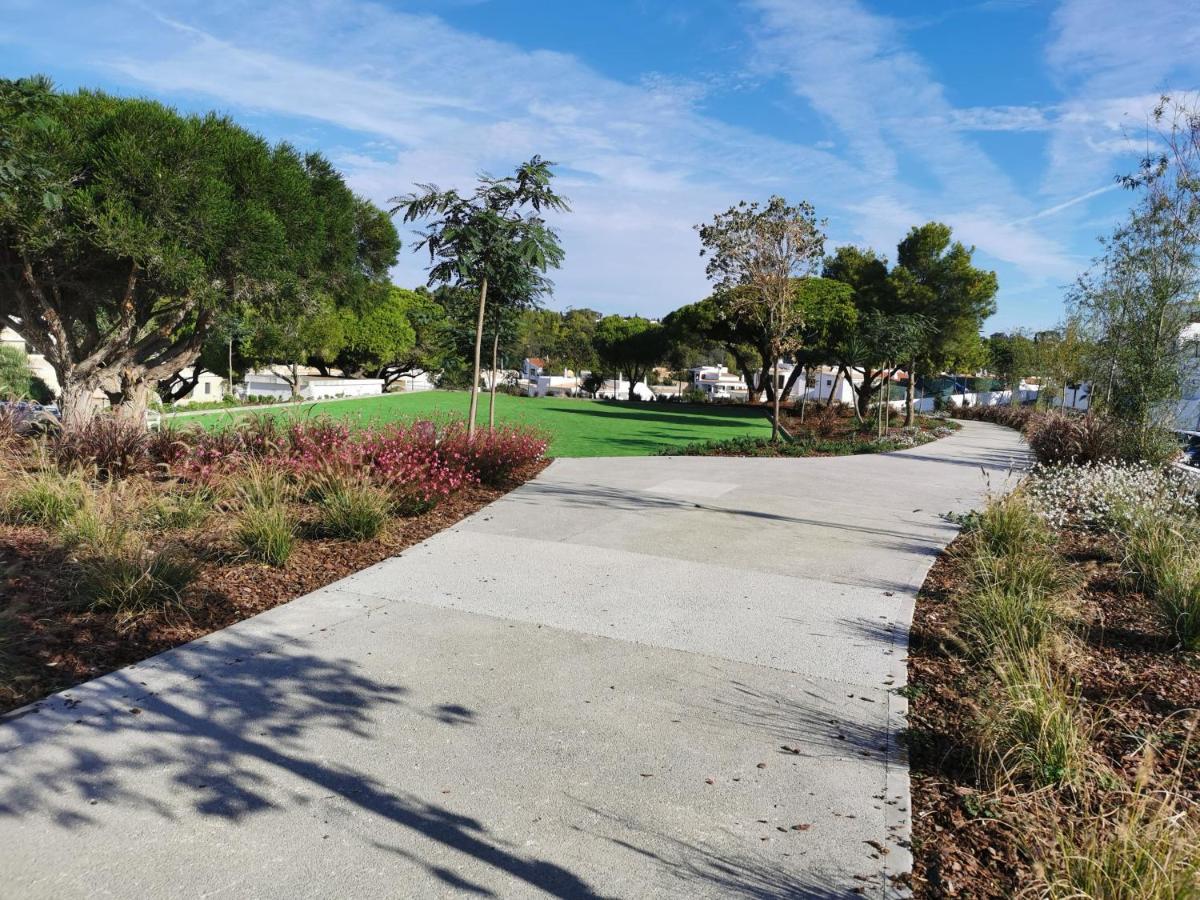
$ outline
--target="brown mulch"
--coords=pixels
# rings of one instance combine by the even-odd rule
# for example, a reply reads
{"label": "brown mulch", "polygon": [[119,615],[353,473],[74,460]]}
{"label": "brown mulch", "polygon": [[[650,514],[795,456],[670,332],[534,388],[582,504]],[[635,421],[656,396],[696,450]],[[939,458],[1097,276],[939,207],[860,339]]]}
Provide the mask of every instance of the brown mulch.
{"label": "brown mulch", "polygon": [[[938,558],[919,595],[911,633],[908,694],[910,698],[908,742],[913,796],[913,887],[917,897],[1009,898],[1036,884],[1035,858],[1070,810],[1026,798],[1000,797],[978,782],[975,750],[972,740],[981,707],[987,702],[988,678],[962,657],[955,631],[954,597],[964,584],[964,574],[954,555],[960,539]],[[1082,581],[1078,651],[1070,660],[1086,706],[1099,721],[1094,749],[1110,768],[1132,783],[1148,740],[1154,749],[1154,772],[1164,780],[1179,771],[1181,784],[1193,786],[1193,799],[1200,800],[1200,765],[1195,707],[1200,706],[1200,654],[1180,652],[1156,619],[1149,600],[1130,588],[1122,576],[1111,539],[1073,532],[1065,536],[1059,552]]]}
{"label": "brown mulch", "polygon": [[395,555],[467,517],[541,471],[550,461],[543,460],[523,471],[505,488],[475,486],[462,490],[420,516],[393,520],[378,538],[361,542],[308,538],[300,539],[286,564],[278,568],[208,552],[196,579],[183,595],[181,607],[142,614],[132,623],[123,622],[110,612],[90,611],[71,602],[70,570],[62,550],[43,529],[0,525],[0,663],[0,714],[76,684],[139,661],[275,607]]}

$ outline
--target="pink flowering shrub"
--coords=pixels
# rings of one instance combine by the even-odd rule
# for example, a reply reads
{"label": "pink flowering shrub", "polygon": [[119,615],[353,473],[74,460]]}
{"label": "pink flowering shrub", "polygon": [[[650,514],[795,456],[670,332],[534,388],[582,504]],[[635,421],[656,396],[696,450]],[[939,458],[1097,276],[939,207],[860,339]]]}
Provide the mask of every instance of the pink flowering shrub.
{"label": "pink flowering shrub", "polygon": [[528,429],[511,427],[479,432],[472,439],[467,437],[465,427],[455,426],[444,438],[445,444],[454,444],[479,482],[492,486],[502,486],[517,470],[543,457],[548,445],[548,440],[536,432]]}
{"label": "pink flowering shrub", "polygon": [[324,418],[280,426],[276,420],[263,417],[221,432],[188,431],[175,433],[154,443],[159,461],[175,476],[205,484],[239,470],[252,460],[264,460],[282,468],[300,485],[332,472],[366,476],[389,492],[400,515],[419,515],[467,485],[478,483],[500,485],[519,469],[542,458],[548,441],[524,429],[503,428],[468,438],[464,426],[426,421],[356,429]]}

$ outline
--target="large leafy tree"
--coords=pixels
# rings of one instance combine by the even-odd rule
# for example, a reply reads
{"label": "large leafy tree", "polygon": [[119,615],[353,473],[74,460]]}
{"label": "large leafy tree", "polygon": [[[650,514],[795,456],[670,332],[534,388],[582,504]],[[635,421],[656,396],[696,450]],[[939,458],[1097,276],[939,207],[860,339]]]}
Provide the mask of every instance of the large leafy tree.
{"label": "large leafy tree", "polygon": [[[893,285],[890,281],[887,260],[868,248],[848,246],[839,247],[825,262],[823,268],[824,278],[841,282],[850,288],[856,313],[853,327],[837,335],[831,348],[832,362],[838,366],[838,378],[847,377],[855,398],[855,411],[860,419],[865,417],[871,398],[886,375],[884,360],[876,351],[883,340],[879,332],[890,318],[898,314],[898,304]],[[857,381],[852,375],[855,370],[862,375]]]}
{"label": "large leafy tree", "polygon": [[344,339],[334,358],[317,357],[313,363],[326,374],[334,365],[347,375],[363,377],[384,377],[384,369],[395,361],[408,357],[416,341],[416,333],[409,316],[410,303],[416,293],[383,282],[372,285],[356,302],[339,306],[337,314]]}
{"label": "large leafy tree", "polygon": [[138,417],[154,385],[196,361],[215,320],[230,306],[244,307],[261,318],[299,316],[354,292],[383,275],[395,259],[400,242],[386,215],[355,197],[322,156],[301,154],[286,144],[274,146],[216,114],[184,116],[154,101],[115,97],[95,90],[59,95],[45,80],[0,81],[0,170],[0,323],[11,325],[54,366],[61,384],[64,421],[74,424],[91,414],[93,391],[102,389],[121,413]]}
{"label": "large leafy tree", "polygon": [[729,314],[729,309],[715,297],[711,296],[702,300],[679,308],[668,315],[663,323],[667,331],[669,355],[672,365],[679,367],[695,365],[697,360],[712,358],[710,348],[716,347],[733,362],[733,367],[745,377],[748,383],[753,380],[752,373],[759,372],[759,385],[768,383],[770,365],[769,355],[762,345],[761,334],[753,325]]}
{"label": "large leafy tree", "polygon": [[898,247],[897,264],[890,277],[900,310],[907,314],[921,316],[927,324],[926,337],[908,362],[909,376],[906,409],[906,424],[912,424],[914,416],[914,385],[917,373],[930,373],[954,366],[977,354],[979,346],[979,332],[985,319],[995,312],[998,284],[996,273],[973,266],[973,249],[953,240],[950,227],[937,221],[913,227]]}
{"label": "large leafy tree", "polygon": [[[378,362],[377,375],[385,380],[385,389],[404,377],[440,372],[454,353],[450,336],[450,325],[445,308],[423,287],[413,290],[391,287],[384,315],[391,317],[403,316],[405,326],[396,325],[396,334],[389,338],[386,346],[377,346],[372,350],[370,362]],[[360,317],[360,322],[369,322],[371,316]],[[368,369],[368,360],[363,361],[364,372]]]}
{"label": "large leafy tree", "polygon": [[778,440],[780,399],[778,365],[780,358],[801,346],[805,307],[796,303],[792,279],[812,274],[823,258],[825,236],[810,203],[790,205],[782,197],[773,196],[764,204],[744,201],[715,216],[710,223],[697,226],[701,243],[701,255],[708,257],[706,272],[717,288],[717,296],[734,317],[753,325],[760,335],[771,362],[774,405],[772,440]]}
{"label": "large leafy tree", "polygon": [[564,366],[575,372],[577,376],[583,371],[592,369],[599,365],[595,342],[595,336],[598,323],[602,317],[598,312],[587,308],[568,309],[562,316],[562,325],[557,353],[557,358]]}
{"label": "large leafy tree", "polygon": [[645,380],[650,370],[667,356],[666,332],[663,326],[639,316],[610,315],[603,318],[596,326],[595,335],[596,348],[599,359],[604,366],[621,374],[627,374],[629,379],[628,399],[635,399],[635,385]]}
{"label": "large leafy tree", "polygon": [[325,367],[343,351],[347,343],[346,322],[332,302],[325,298],[316,298],[306,304],[302,314],[290,316],[260,315],[252,312],[247,321],[248,334],[241,344],[242,355],[253,366],[268,366],[290,386],[293,401],[299,399],[301,367],[311,365]]}
{"label": "large leafy tree", "polygon": [[1022,330],[1018,329],[1010,332],[994,334],[987,339],[986,344],[989,369],[1003,384],[1009,386],[1012,392],[1010,401],[1013,406],[1019,404],[1019,391],[1021,377],[1040,374],[1038,370],[1041,359],[1038,346],[1031,335]]}
{"label": "large leafy tree", "polygon": [[789,379],[783,388],[783,399],[787,398],[800,375],[816,365],[832,363],[836,358],[836,348],[853,331],[859,314],[854,304],[854,294],[850,286],[837,280],[814,276],[795,280],[793,284],[796,302],[801,308],[803,324],[799,349],[793,353],[795,364]]}
{"label": "large leafy tree", "polygon": [[504,295],[511,298],[523,294],[519,285],[560,265],[564,254],[557,235],[543,217],[543,211],[567,211],[568,203],[551,189],[553,164],[536,156],[518,167],[514,175],[502,178],[482,174],[474,191],[465,197],[454,190],[443,191],[430,184],[418,185],[416,191],[393,199],[394,212],[402,213],[405,222],[425,222],[417,248],[427,250],[430,256],[429,285],[451,285],[475,291],[478,297],[467,432],[475,434],[481,355],[486,319],[489,285],[505,283]]}

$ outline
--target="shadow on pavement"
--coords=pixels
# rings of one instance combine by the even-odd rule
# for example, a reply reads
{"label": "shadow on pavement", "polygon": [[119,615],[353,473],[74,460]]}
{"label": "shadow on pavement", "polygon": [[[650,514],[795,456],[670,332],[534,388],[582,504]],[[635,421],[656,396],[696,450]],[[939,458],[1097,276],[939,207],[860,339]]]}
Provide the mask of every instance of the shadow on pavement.
{"label": "shadow on pavement", "polygon": [[[26,715],[18,722],[0,721],[18,731],[25,746],[19,770],[0,780],[0,819],[45,818],[64,833],[102,826],[92,810],[100,803],[158,815],[166,826],[188,827],[192,815],[236,822],[271,809],[306,805],[331,796],[476,860],[557,898],[599,897],[581,877],[549,861],[524,856],[489,836],[486,824],[405,791],[344,764],[306,753],[306,741],[316,729],[363,741],[379,740],[371,712],[387,705],[405,705],[452,728],[471,724],[477,712],[452,702],[425,709],[413,703],[406,689],[365,678],[352,660],[326,659],[306,651],[302,642],[274,644],[262,639],[240,643],[222,640],[218,647],[190,644],[172,659],[171,674],[186,679],[159,694],[147,693],[136,666],[105,678],[93,697],[81,688],[65,735],[58,712]],[[411,853],[387,847],[420,866],[449,888],[484,895],[488,890]],[[43,705],[61,708],[64,699],[55,696]]]}
{"label": "shadow on pavement", "polygon": [[[599,832],[584,831],[630,853],[651,861],[668,877],[678,881],[676,896],[716,895],[753,900],[826,900],[861,897],[865,885],[882,883],[882,875],[865,876],[852,887],[838,884],[834,878],[815,871],[801,871],[799,866],[781,867],[777,859],[748,851],[736,855],[677,837],[650,830],[637,823],[577,800],[584,810],[613,827]],[[620,838],[604,831],[619,833]]]}

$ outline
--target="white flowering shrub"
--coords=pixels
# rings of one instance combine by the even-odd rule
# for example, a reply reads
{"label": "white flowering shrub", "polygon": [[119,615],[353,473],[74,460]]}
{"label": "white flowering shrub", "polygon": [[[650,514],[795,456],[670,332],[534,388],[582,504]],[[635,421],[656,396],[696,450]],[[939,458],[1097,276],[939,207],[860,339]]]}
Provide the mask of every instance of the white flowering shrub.
{"label": "white flowering shrub", "polygon": [[1134,516],[1147,515],[1158,517],[1195,519],[1200,513],[1200,481],[1182,473],[1141,464],[1103,462],[1079,466],[1034,466],[1027,487],[1028,495],[1041,515],[1054,526],[1104,530],[1119,529]]}

